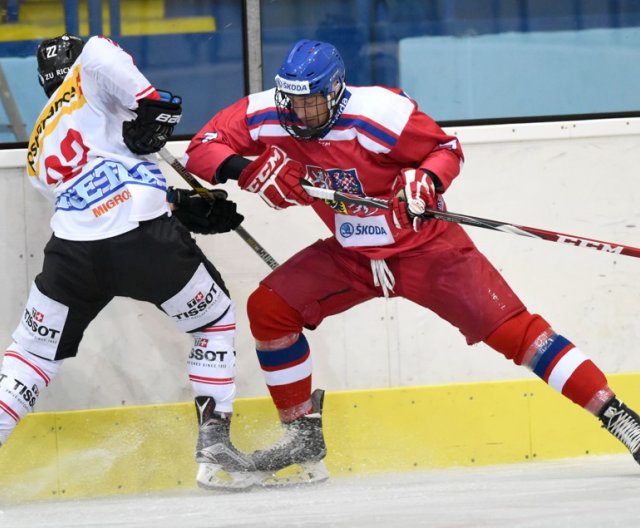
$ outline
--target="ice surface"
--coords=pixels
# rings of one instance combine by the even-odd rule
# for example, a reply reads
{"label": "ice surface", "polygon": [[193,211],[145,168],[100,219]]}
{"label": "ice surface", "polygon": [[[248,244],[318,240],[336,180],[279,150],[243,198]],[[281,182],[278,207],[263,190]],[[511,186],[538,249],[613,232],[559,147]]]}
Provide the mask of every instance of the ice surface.
{"label": "ice surface", "polygon": [[319,485],[292,489],[253,489],[247,492],[225,493],[198,490],[141,496],[47,502],[0,506],[0,528],[134,527],[177,528],[249,527],[253,528],[318,527],[380,528],[403,527],[458,528],[582,527],[631,527],[640,525],[640,469],[629,455],[620,455],[484,467],[462,468],[367,476],[339,477]]}

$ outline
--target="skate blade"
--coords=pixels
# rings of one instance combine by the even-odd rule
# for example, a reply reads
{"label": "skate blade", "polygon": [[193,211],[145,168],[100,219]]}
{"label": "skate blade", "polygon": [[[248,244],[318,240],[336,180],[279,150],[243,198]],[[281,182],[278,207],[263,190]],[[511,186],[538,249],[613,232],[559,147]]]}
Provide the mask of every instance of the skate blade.
{"label": "skate blade", "polygon": [[198,487],[208,490],[233,491],[243,491],[248,489],[258,482],[258,478],[254,472],[226,472],[219,464],[204,463],[200,463],[196,479]]}
{"label": "skate blade", "polygon": [[259,486],[267,488],[290,487],[303,486],[320,483],[325,481],[330,477],[323,461],[303,464],[295,464],[274,472],[263,471],[256,473],[260,474]]}

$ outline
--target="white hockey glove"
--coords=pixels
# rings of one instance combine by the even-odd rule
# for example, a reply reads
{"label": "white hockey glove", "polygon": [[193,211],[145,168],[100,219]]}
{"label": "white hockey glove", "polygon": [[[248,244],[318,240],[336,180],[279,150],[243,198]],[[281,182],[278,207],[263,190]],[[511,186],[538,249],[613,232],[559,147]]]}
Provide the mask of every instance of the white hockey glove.
{"label": "white hockey glove", "polygon": [[295,205],[310,205],[314,200],[303,189],[299,181],[305,177],[305,169],[300,163],[287,157],[286,153],[278,147],[270,146],[267,150],[245,168],[240,174],[238,183],[243,190],[259,194],[262,199],[271,207],[277,209],[283,209]]}
{"label": "white hockey glove", "polygon": [[395,188],[402,187],[392,200],[392,215],[395,226],[399,229],[412,229],[418,233],[424,220],[423,216],[427,208],[432,209],[437,209],[437,197],[434,183],[430,175],[422,169],[402,169],[396,181]]}

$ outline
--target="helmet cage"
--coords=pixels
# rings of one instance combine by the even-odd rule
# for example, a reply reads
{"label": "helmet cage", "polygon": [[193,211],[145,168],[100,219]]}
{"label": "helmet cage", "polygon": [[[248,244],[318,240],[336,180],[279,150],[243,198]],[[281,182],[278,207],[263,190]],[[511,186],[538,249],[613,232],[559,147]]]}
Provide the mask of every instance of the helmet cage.
{"label": "helmet cage", "polygon": [[275,93],[275,104],[281,126],[292,136],[301,139],[316,139],[322,136],[334,123],[337,116],[336,111],[345,91],[345,84],[341,83],[337,80],[333,91],[329,92],[325,97],[328,114],[328,118],[322,125],[315,127],[306,126],[298,117],[293,108],[289,93],[277,89]]}
{"label": "helmet cage", "polygon": [[[345,69],[344,64],[337,50],[333,45],[323,42],[308,40],[302,40],[294,44],[275,77],[276,84],[275,103],[280,123],[291,136],[303,139],[313,139],[322,136],[335,122],[337,108],[345,92]],[[327,105],[328,115],[326,122],[317,127],[306,127],[294,112],[290,96],[318,95],[323,95]]]}
{"label": "helmet cage", "polygon": [[69,34],[65,34],[55,38],[43,41],[38,47],[37,52],[38,75],[39,81],[47,96],[50,97],[63,81],[67,73],[82,51],[84,43],[80,38]]}

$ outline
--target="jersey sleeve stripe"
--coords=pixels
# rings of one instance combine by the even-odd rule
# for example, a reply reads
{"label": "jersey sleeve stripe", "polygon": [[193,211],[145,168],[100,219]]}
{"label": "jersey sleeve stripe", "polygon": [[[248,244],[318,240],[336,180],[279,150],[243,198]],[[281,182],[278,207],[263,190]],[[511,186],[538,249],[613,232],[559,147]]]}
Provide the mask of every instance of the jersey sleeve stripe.
{"label": "jersey sleeve stripe", "polygon": [[252,128],[265,124],[275,124],[279,123],[278,115],[275,108],[268,108],[247,116],[247,122],[249,127]]}
{"label": "jersey sleeve stripe", "polygon": [[136,100],[138,100],[146,97],[156,90],[153,86],[149,85],[135,95]]}
{"label": "jersey sleeve stripe", "polygon": [[398,140],[398,136],[389,132],[378,126],[361,118],[342,116],[336,122],[335,128],[342,129],[354,128],[356,129],[368,137],[389,148],[395,146]]}

